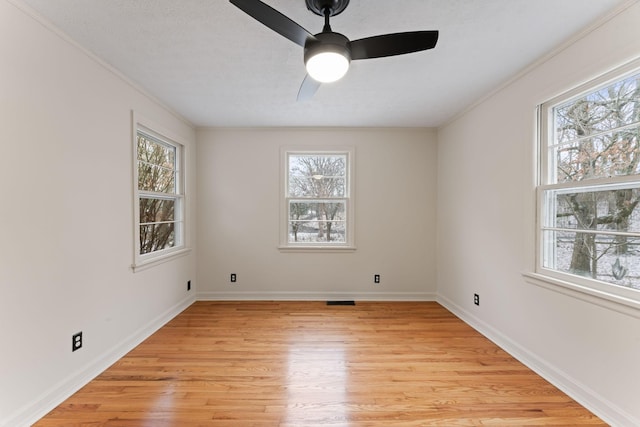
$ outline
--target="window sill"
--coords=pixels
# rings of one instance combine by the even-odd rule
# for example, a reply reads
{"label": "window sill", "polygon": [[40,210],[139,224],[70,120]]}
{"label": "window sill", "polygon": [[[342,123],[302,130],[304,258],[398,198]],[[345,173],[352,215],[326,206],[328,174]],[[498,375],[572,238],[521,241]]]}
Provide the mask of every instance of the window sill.
{"label": "window sill", "polygon": [[337,253],[354,252],[357,248],[354,246],[322,246],[279,246],[278,249],[281,252],[312,252]]}
{"label": "window sill", "polygon": [[191,252],[191,248],[182,248],[176,250],[152,257],[150,258],[138,260],[131,265],[133,272],[137,272],[146,270],[155,266],[172,260],[186,255]]}
{"label": "window sill", "polygon": [[530,272],[523,272],[522,275],[526,282],[556,292],[590,303],[633,317],[640,318],[640,301],[623,296],[606,292],[575,283],[570,282],[538,273]]}

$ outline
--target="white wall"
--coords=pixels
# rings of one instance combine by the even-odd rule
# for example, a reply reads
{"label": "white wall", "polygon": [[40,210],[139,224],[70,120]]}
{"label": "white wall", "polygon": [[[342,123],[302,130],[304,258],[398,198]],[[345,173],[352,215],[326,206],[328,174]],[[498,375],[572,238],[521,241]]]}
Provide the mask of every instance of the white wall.
{"label": "white wall", "polygon": [[[332,129],[210,129],[198,131],[198,192],[198,298],[207,299],[435,299],[435,227],[436,153],[435,134],[432,130]],[[357,251],[348,253],[295,253],[279,251],[280,146],[355,146],[355,222]],[[229,273],[238,274],[237,284],[229,283]],[[381,274],[381,284],[373,285],[373,274]]]}
{"label": "white wall", "polygon": [[[186,292],[186,280],[195,278],[195,256],[191,254],[142,272],[133,273],[130,267],[133,259],[132,150],[132,110],[179,136],[188,144],[188,182],[193,188],[195,155],[194,132],[190,126],[10,2],[0,0],[0,137],[3,159],[0,174],[2,184],[0,262],[0,424],[12,427],[29,424],[105,367],[193,300],[195,292]],[[71,353],[71,335],[79,331],[84,332],[84,347]],[[195,199],[190,198],[190,221],[193,226]]]}
{"label": "white wall", "polygon": [[[593,300],[535,285],[524,279],[521,273],[532,270],[534,251],[534,223],[535,107],[546,100],[640,55],[640,4],[632,7],[537,66],[438,132],[438,294],[441,302],[614,425],[640,425],[640,313],[613,305],[597,305]],[[473,305],[473,293],[479,293],[481,305],[477,307]]]}

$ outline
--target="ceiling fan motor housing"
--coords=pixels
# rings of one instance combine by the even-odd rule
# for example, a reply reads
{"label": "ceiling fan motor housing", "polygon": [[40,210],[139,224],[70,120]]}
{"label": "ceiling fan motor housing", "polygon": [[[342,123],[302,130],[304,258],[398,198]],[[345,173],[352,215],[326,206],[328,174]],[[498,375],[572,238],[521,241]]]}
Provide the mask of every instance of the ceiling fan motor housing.
{"label": "ceiling fan motor housing", "polygon": [[317,15],[321,16],[325,16],[325,8],[330,10],[329,16],[334,16],[340,14],[348,5],[350,0],[305,0],[308,9]]}
{"label": "ceiling fan motor housing", "polygon": [[315,55],[322,52],[334,52],[342,55],[349,61],[351,61],[351,50],[349,38],[339,33],[333,32],[324,32],[315,35],[315,40],[312,39],[308,39],[304,48],[304,60],[305,65],[309,59]]}

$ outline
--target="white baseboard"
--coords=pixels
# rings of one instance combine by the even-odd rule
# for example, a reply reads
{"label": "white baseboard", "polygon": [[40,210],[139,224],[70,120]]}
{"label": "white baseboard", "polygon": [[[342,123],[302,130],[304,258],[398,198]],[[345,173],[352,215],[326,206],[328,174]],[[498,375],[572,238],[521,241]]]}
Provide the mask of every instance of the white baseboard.
{"label": "white baseboard", "polygon": [[113,350],[96,360],[88,366],[35,398],[32,404],[26,405],[4,420],[0,424],[5,427],[26,427],[30,426],[49,412],[117,361],[194,302],[196,297],[191,296],[181,301],[154,319],[142,328],[132,334]]}
{"label": "white baseboard", "polygon": [[532,370],[568,395],[610,425],[624,427],[635,427],[640,426],[640,421],[577,380],[523,347],[450,300],[442,295],[437,295],[437,301],[461,319]]}
{"label": "white baseboard", "polygon": [[357,292],[198,292],[196,300],[203,301],[308,301],[350,300],[359,301],[436,301],[436,293],[424,292],[399,292],[395,293],[385,292],[365,292],[361,293]]}

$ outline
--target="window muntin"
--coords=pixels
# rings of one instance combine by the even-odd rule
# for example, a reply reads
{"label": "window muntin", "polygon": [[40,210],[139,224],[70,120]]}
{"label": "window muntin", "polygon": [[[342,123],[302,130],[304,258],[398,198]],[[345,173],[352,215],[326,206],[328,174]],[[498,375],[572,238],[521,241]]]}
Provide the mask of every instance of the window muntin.
{"label": "window muntin", "polygon": [[540,256],[538,266],[539,272],[601,290],[616,294],[620,288],[640,290],[640,176],[640,72],[636,70],[629,73],[609,76],[608,82],[576,90],[542,106],[541,181],[539,192]]}
{"label": "window muntin", "polygon": [[181,160],[182,156],[182,146],[156,134],[145,128],[139,127],[136,134],[136,168],[137,184],[136,189],[138,204],[136,247],[137,254],[143,259],[163,255],[170,251],[184,246],[183,201]]}
{"label": "window muntin", "polygon": [[349,223],[351,213],[350,168],[351,155],[348,151],[328,152],[317,151],[313,152],[285,152],[285,166],[286,170],[285,189],[286,231],[284,246],[293,247],[331,247],[350,246],[352,241],[352,232]]}

